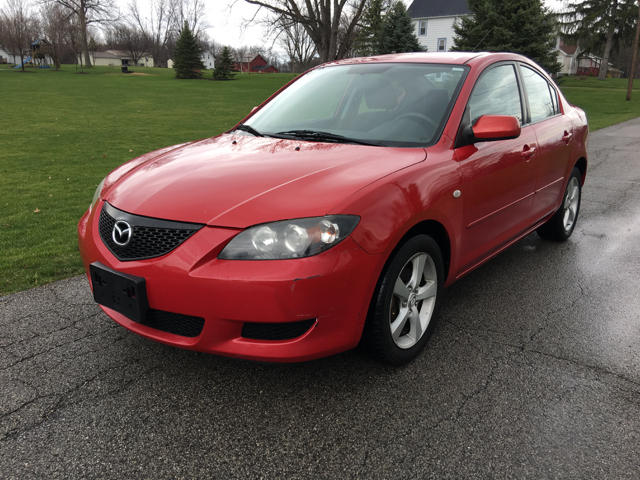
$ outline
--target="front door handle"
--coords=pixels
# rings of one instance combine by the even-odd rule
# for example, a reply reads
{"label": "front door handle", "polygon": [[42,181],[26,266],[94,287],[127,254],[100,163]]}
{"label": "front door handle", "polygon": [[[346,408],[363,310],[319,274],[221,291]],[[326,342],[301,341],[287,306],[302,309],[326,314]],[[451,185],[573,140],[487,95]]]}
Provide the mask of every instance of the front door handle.
{"label": "front door handle", "polygon": [[562,138],[563,141],[568,144],[572,139],[573,135],[573,134],[566,131],[564,131],[564,135]]}
{"label": "front door handle", "polygon": [[536,148],[533,146],[524,145],[522,153],[521,151],[521,157],[527,159],[527,160],[531,158],[536,152]]}

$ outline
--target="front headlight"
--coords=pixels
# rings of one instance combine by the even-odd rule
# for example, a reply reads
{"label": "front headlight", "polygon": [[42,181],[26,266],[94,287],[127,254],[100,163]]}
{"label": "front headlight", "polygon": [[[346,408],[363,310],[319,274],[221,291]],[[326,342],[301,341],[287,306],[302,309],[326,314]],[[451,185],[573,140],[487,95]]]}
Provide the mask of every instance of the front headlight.
{"label": "front headlight", "polygon": [[308,257],[322,252],[336,245],[346,238],[356,227],[361,218],[351,215],[334,215],[330,216],[298,219],[254,226],[240,233],[223,249],[217,258],[232,260],[262,260],[285,259]]}
{"label": "front headlight", "polygon": [[106,177],[100,182],[100,183],[97,187],[90,205],[89,210],[91,212],[100,198]]}

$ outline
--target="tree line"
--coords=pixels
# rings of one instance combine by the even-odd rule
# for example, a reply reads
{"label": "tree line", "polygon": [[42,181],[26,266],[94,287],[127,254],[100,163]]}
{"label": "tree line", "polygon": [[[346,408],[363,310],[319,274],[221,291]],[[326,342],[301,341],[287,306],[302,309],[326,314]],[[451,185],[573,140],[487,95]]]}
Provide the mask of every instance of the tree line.
{"label": "tree line", "polygon": [[[31,43],[41,37],[47,40],[40,52],[50,55],[56,68],[62,63],[76,63],[77,59],[86,66],[91,66],[91,54],[97,51],[115,49],[126,51],[135,64],[145,55],[153,57],[155,66],[165,66],[173,55],[179,34],[186,21],[203,52],[208,52],[218,61],[224,46],[208,37],[204,0],[152,0],[144,10],[137,0],[131,0],[124,11],[119,10],[114,0],[48,0],[32,3],[27,0],[8,0],[0,13],[0,43],[10,54],[23,59]],[[325,1],[316,4],[318,8],[309,10],[301,3],[300,8],[293,8],[300,16],[285,15],[275,10],[262,21],[268,40],[265,44],[229,47],[229,52],[235,61],[246,61],[247,56],[259,54],[270,64],[281,70],[305,71],[313,63],[365,54],[421,50],[416,37],[412,33],[411,21],[401,1],[374,0],[372,6],[361,0],[356,4],[342,0],[336,3]],[[384,48],[380,42],[374,49],[371,37],[381,33],[372,28],[363,28],[362,15],[366,10],[368,18],[385,16],[392,20],[389,27],[401,18],[406,38],[400,39],[409,46],[387,44]]]}
{"label": "tree line", "polygon": [[47,39],[40,52],[50,55],[55,66],[59,68],[61,62],[74,64],[78,58],[87,66],[91,66],[91,53],[104,49],[118,49],[127,51],[136,63],[145,53],[152,56],[158,65],[165,65],[171,54],[181,25],[187,20],[196,31],[204,28],[204,0],[152,0],[143,12],[136,0],[131,0],[125,12],[120,12],[114,0],[45,0],[34,3],[24,0],[6,0],[6,6],[0,12],[0,44],[12,55],[21,57],[33,41],[42,38]]}
{"label": "tree line", "polygon": [[[136,63],[144,53],[153,57],[155,66],[165,66],[173,54],[180,31],[186,21],[201,49],[219,60],[224,47],[208,37],[204,0],[151,0],[144,8],[135,0],[131,0],[122,13],[113,0],[39,0],[35,5],[26,0],[7,0],[0,14],[0,44],[12,55],[21,56],[36,38],[47,38],[46,53],[50,54],[57,69],[61,62],[80,57],[85,65],[91,65],[91,52],[106,49],[125,50]],[[265,30],[265,41],[263,45],[229,47],[229,53],[235,61],[246,61],[247,55],[259,54],[280,70],[305,71],[315,62],[320,63],[347,57],[422,50],[415,33],[415,25],[407,13],[403,2],[394,0],[243,0],[268,13],[259,20]],[[558,70],[556,42],[559,34],[569,42],[579,42],[581,49],[603,56],[601,75],[606,75],[607,62],[612,58],[629,62],[639,8],[635,0],[574,0],[565,2],[561,13],[548,11],[541,0],[467,0],[472,15],[463,19],[455,26],[456,36],[453,49],[464,51],[509,51],[523,54],[535,60],[551,73]]]}

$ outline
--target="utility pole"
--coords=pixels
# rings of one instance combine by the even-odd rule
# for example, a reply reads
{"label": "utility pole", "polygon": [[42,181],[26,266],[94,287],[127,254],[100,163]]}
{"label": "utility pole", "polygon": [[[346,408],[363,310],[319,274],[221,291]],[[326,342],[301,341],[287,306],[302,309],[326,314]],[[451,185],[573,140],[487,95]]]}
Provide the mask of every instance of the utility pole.
{"label": "utility pole", "polygon": [[626,101],[630,101],[632,92],[633,82],[635,73],[636,61],[638,47],[638,43],[640,39],[640,0],[639,1],[639,14],[636,29],[635,39],[633,47],[632,62],[631,70],[630,72],[627,93],[626,97]]}

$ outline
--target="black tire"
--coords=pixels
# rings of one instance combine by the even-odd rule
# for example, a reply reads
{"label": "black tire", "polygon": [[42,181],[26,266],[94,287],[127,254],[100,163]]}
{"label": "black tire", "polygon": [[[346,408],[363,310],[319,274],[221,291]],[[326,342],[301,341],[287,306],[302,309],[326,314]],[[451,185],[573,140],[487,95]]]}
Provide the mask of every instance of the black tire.
{"label": "black tire", "polygon": [[[436,242],[428,235],[418,235],[403,243],[390,258],[382,273],[373,296],[361,343],[365,350],[373,357],[383,362],[397,366],[405,364],[413,360],[425,346],[434,330],[441,303],[444,281],[444,271],[442,255]],[[397,280],[403,283],[405,290],[399,285]],[[395,335],[391,333],[395,322]],[[421,263],[423,274],[419,273]],[[393,290],[398,289],[402,296]]]}
{"label": "black tire", "polygon": [[569,177],[561,206],[551,218],[544,224],[537,229],[539,236],[545,239],[560,242],[567,241],[572,234],[575,228],[579,213],[581,200],[581,175],[579,170],[574,167]]}

